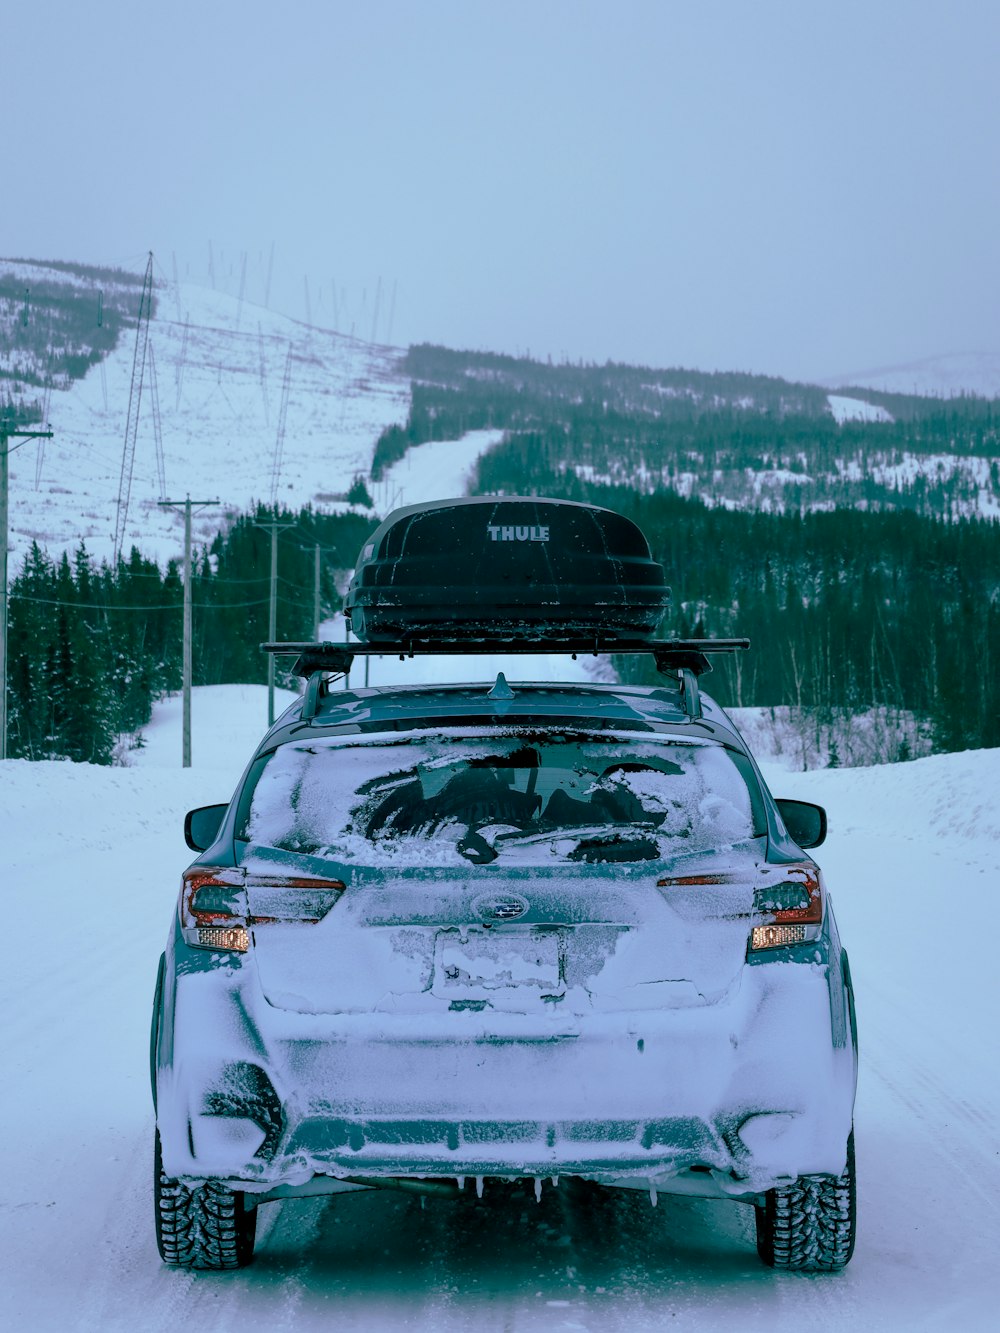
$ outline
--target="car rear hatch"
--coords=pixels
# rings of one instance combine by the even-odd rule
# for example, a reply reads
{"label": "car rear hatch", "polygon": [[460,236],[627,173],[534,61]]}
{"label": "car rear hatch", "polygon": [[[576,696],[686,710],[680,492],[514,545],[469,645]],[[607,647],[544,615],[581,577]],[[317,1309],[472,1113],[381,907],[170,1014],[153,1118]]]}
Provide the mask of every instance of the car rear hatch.
{"label": "car rear hatch", "polygon": [[[720,857],[683,858],[674,863],[535,870],[515,880],[483,868],[459,876],[439,868],[359,873],[322,862],[326,875],[346,881],[344,892],[326,897],[326,911],[318,921],[280,921],[274,862],[267,875],[251,876],[248,898],[250,914],[260,923],[253,931],[253,951],[265,998],[275,1007],[314,1014],[501,1012],[540,1016],[626,1011],[714,1004],[736,983],[745,960],[757,859],[754,843]],[[286,861],[289,874],[307,874],[317,866],[315,857]],[[667,883],[702,878],[707,883]]]}
{"label": "car rear hatch", "polygon": [[[534,733],[518,730],[286,744],[264,770],[254,795],[243,862],[255,965],[266,1002],[263,1039],[313,1120],[354,1132],[358,1115],[378,1123],[362,1136],[385,1140],[386,1124],[409,1125],[400,1141],[440,1140],[442,1121],[474,1140],[501,1125],[531,1124],[530,1138],[549,1137],[557,1120],[604,1125],[582,1136],[642,1137],[635,1124],[664,1114],[671,1069],[679,1063],[705,1090],[706,1118],[726,1074],[733,1022],[724,1012],[740,989],[763,839],[757,834],[747,782],[721,745],[666,742],[649,734]],[[326,885],[289,912],[281,878],[301,886],[313,875]]]}

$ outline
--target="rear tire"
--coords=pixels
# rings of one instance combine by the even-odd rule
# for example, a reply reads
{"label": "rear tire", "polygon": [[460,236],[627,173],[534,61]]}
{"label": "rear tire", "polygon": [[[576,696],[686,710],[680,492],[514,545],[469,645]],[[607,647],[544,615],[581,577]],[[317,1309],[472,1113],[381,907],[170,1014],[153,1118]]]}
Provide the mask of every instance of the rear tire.
{"label": "rear tire", "polygon": [[763,1206],[756,1206],[757,1249],[761,1260],[768,1266],[780,1269],[838,1271],[847,1265],[853,1255],[856,1233],[856,1179],[853,1129],[848,1140],[846,1167],[841,1177],[801,1176],[792,1186],[766,1191]]}
{"label": "rear tire", "polygon": [[246,1265],[252,1260],[256,1228],[256,1210],[246,1210],[244,1193],[231,1190],[219,1181],[208,1181],[202,1186],[191,1188],[165,1175],[162,1166],[160,1137],[157,1130],[155,1138],[154,1163],[154,1210],[158,1250],[164,1263],[174,1267],[209,1270],[237,1269]]}

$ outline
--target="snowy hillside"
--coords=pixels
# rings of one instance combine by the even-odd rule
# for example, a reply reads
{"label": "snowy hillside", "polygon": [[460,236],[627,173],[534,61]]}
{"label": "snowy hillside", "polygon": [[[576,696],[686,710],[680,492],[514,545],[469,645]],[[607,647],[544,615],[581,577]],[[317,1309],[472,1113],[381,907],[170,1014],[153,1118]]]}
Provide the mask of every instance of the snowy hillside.
{"label": "snowy hillside", "polygon": [[877,421],[887,422],[892,420],[891,415],[883,408],[860,399],[830,394],[828,400],[831,412],[838,423],[855,420],[862,421]]}
{"label": "snowy hillside", "polygon": [[[337,510],[356,475],[367,480],[377,439],[388,426],[405,423],[410,407],[410,373],[421,382],[420,365],[396,350],[289,319],[225,291],[165,280],[157,265],[156,306],[141,397],[124,547],[137,542],[145,555],[162,560],[181,551],[181,515],[156,505],[161,498],[219,501],[195,515],[196,542],[210,541],[229,514],[245,511],[253,500]],[[33,538],[55,555],[83,540],[97,560],[112,554],[132,378],[140,279],[120,281],[73,266],[0,261],[0,387],[18,383],[26,400],[46,397],[40,385],[49,374],[56,380],[47,411],[55,438],[18,446],[11,456],[11,576],[16,573]],[[795,511],[878,500],[891,505],[917,488],[932,497],[947,490],[942,512],[996,516],[1000,506],[988,451],[911,451],[877,437],[831,461],[767,436],[744,457],[712,443],[715,470],[706,475],[696,447],[685,445],[675,459],[658,444],[636,454],[637,417],[602,462],[571,456],[560,465],[588,482],[664,488],[729,507]],[[1000,356],[984,354],[940,358],[828,381],[854,385],[855,393],[837,393],[767,381],[773,394],[791,393],[800,410],[826,410],[839,427],[892,420],[887,408],[864,401],[863,386],[919,393],[1000,393]],[[464,493],[478,457],[504,434],[495,428],[413,448],[369,489],[379,514],[400,503]],[[704,380],[701,391],[736,393],[745,378],[675,371],[656,373],[686,390],[644,383],[652,373],[619,366],[614,372],[647,413],[671,409]],[[473,408],[485,374],[474,355],[423,348],[426,377]],[[543,392],[533,411],[550,404],[551,377],[583,376],[569,385],[568,412],[587,380],[612,371],[517,362],[509,372],[517,384],[525,374]],[[59,284],[79,297],[70,347],[60,326]],[[108,346],[112,323],[121,330],[116,348],[78,380],[65,370]],[[155,440],[154,393],[161,427],[165,474],[161,486]],[[57,292],[48,309],[22,295]],[[490,425],[504,425],[503,406],[494,405]],[[52,361],[53,340],[62,354]]]}
{"label": "snowy hillside", "polygon": [[1000,992],[989,936],[955,915],[956,894],[974,909],[995,890],[1000,846],[1000,751],[968,752],[882,768],[773,775],[776,793],[827,804],[832,833],[820,853],[856,978],[862,1053],[857,1123],[861,1221],[857,1255],[843,1275],[774,1274],[754,1254],[751,1212],[721,1202],[616,1195],[596,1201],[564,1186],[512,1200],[499,1190],[455,1203],[386,1193],[266,1205],[255,1263],[242,1273],[197,1275],[163,1269],[156,1255],[151,1218],[151,1112],[148,1082],[148,1020],[155,970],[188,854],[180,832],[185,808],[229,797],[252,742],[263,728],[264,690],[196,695],[195,769],[180,770],[176,717],[161,713],[137,768],[120,769],[15,761],[0,765],[0,844],[8,902],[26,905],[32,939],[9,949],[0,981],[0,1051],[7,1085],[0,1116],[5,1315],[9,1327],[40,1333],[107,1332],[197,1327],[207,1333],[323,1329],[520,1330],[802,1329],[993,1329],[998,1299],[1000,1089],[994,1050]]}
{"label": "snowy hillside", "polygon": [[968,352],[947,354],[896,365],[853,372],[832,377],[823,383],[835,388],[842,385],[871,388],[894,393],[949,397],[971,394],[989,398],[1000,397],[1000,352]]}
{"label": "snowy hillside", "polygon": [[[156,462],[152,376],[155,372],[162,433],[167,499],[218,499],[220,503],[196,519],[196,535],[203,540],[215,534],[226,510],[244,511],[254,499],[268,502],[287,370],[287,407],[276,498],[287,507],[316,503],[329,510],[358,473],[367,476],[375,441],[387,425],[405,420],[409,402],[409,382],[396,370],[397,352],[326,330],[308,326],[220,292],[189,284],[160,283],[150,333],[155,371],[147,367],[140,407],[125,549],[134,541],[146,555],[161,559],[180,553],[181,515],[156,507],[161,494]],[[47,443],[19,448],[11,457],[11,570],[17,570],[33,537],[55,552],[84,540],[98,560],[112,553],[136,334],[127,327],[114,351],[81,380],[53,390],[48,416],[55,436]],[[26,286],[39,279],[37,268],[5,262],[1,268]]]}

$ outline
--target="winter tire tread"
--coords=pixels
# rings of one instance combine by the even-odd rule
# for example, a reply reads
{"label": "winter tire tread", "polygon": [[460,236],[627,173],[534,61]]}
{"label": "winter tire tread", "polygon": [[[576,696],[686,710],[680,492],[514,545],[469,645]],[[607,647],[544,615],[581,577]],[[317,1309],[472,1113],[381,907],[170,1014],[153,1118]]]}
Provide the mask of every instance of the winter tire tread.
{"label": "winter tire tread", "polygon": [[252,1257],[256,1226],[256,1210],[245,1210],[243,1194],[230,1189],[221,1182],[211,1180],[194,1189],[166,1176],[162,1167],[159,1137],[157,1133],[154,1169],[154,1203],[158,1249],[163,1262],[170,1266],[191,1269],[223,1270],[240,1268],[249,1263]]}
{"label": "winter tire tread", "polygon": [[856,1230],[856,1176],[853,1130],[848,1140],[846,1165],[841,1177],[802,1176],[790,1186],[767,1191],[763,1204],[756,1207],[758,1253],[765,1264],[778,1269],[836,1271],[846,1266],[853,1254]]}

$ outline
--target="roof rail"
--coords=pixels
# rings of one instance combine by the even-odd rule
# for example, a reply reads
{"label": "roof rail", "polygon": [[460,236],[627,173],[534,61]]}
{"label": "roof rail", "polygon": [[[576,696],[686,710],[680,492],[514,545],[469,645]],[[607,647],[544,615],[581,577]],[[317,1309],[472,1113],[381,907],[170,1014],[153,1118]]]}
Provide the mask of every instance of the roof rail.
{"label": "roof rail", "polygon": [[520,655],[543,653],[567,654],[573,656],[607,654],[651,654],[661,673],[677,672],[686,714],[693,718],[702,716],[698,678],[712,669],[709,656],[720,653],[730,654],[749,648],[750,639],[631,639],[610,637],[605,639],[575,639],[519,640],[484,639],[437,642],[415,639],[384,643],[286,642],[265,642],[260,646],[265,653],[296,657],[291,673],[307,679],[308,683],[302,714],[304,719],[315,717],[324,692],[323,678],[326,673],[348,674],[355,657],[397,656],[402,660],[419,656],[497,653]]}

